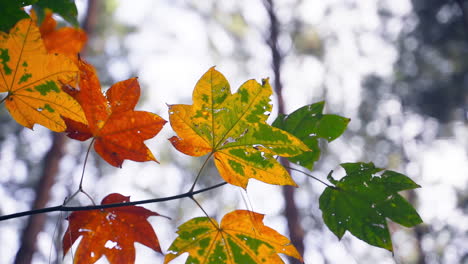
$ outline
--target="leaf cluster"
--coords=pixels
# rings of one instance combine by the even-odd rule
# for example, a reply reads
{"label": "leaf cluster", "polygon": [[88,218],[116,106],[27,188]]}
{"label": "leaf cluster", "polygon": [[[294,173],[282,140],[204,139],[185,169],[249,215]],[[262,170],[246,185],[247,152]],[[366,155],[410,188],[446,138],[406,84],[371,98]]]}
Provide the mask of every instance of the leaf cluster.
{"label": "leaf cluster", "polygon": [[[140,88],[137,77],[116,83],[103,94],[95,68],[77,56],[86,42],[86,34],[80,29],[71,27],[57,28],[51,9],[76,26],[76,8],[72,0],[57,1],[39,0],[2,3],[4,10],[14,10],[9,17],[0,19],[0,30],[9,30],[9,34],[0,32],[0,92],[8,93],[2,100],[14,119],[22,125],[31,129],[37,123],[57,132],[65,132],[72,139],[83,141],[90,139],[95,151],[110,165],[120,168],[125,160],[142,161],[157,161],[152,152],[143,142],[156,136],[167,122],[155,113],[134,110],[140,97]],[[194,87],[191,105],[173,104],[168,106],[170,124],[175,134],[169,141],[180,152],[195,157],[206,156],[206,161],[213,159],[220,176],[225,182],[245,189],[252,178],[268,184],[297,186],[287,169],[276,160],[280,156],[310,171],[320,156],[319,140],[331,142],[344,132],[351,119],[324,113],[324,101],[304,106],[287,115],[279,115],[271,125],[266,122],[272,107],[270,100],[272,89],[267,78],[260,82],[248,80],[232,93],[227,79],[213,67],[202,76]],[[392,171],[382,172],[371,163],[347,163],[341,165],[348,175],[337,181],[329,174],[330,183],[320,197],[319,202],[325,224],[340,240],[346,231],[374,246],[393,251],[387,218],[408,228],[422,222],[416,211],[398,192],[420,187],[405,175]],[[178,236],[169,247],[165,260],[166,264],[184,253],[190,254],[186,263],[283,263],[278,254],[285,254],[302,261],[302,257],[288,239],[263,223],[264,214],[244,210],[234,210],[223,217],[220,224],[208,215],[189,220],[177,228]],[[75,211],[68,217],[69,225],[63,237],[64,254],[82,236],[74,256],[74,263],[94,263],[104,255],[110,263],[133,263],[135,259],[134,243],[138,242],[162,254],[157,235],[147,219],[158,214],[136,205],[108,208],[112,204],[130,203],[129,197],[114,193],[103,198],[101,210]],[[193,197],[195,186],[201,174],[202,167],[195,178],[191,189],[179,198],[190,197],[204,211],[200,204]],[[29,15],[19,8],[31,3],[38,12]],[[77,193],[84,192],[80,183]]]}
{"label": "leaf cluster", "polygon": [[28,14],[23,11],[23,7],[30,6],[38,12],[39,20],[41,22],[46,18],[46,9],[52,10],[74,26],[78,28],[79,24],[77,18],[78,12],[74,0],[18,0],[10,1],[0,1],[0,10],[2,10],[2,16],[0,16],[0,31],[7,32],[18,22],[22,19],[29,18]]}

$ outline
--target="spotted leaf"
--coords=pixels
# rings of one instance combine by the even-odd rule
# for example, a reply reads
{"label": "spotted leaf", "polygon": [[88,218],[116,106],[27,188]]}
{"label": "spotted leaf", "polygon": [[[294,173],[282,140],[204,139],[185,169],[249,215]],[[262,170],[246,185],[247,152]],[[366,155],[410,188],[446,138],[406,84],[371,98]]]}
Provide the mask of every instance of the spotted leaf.
{"label": "spotted leaf", "polygon": [[231,94],[229,83],[221,73],[212,68],[197,82],[193,94],[193,105],[170,105],[169,110],[171,126],[177,134],[169,140],[179,151],[192,156],[201,156],[207,154],[212,154],[221,177],[231,184],[246,188],[249,179],[253,178],[270,184],[287,185],[296,185],[284,167],[280,165],[273,156],[278,155],[287,157],[298,155],[310,149],[295,137],[287,132],[267,124],[266,120],[271,109],[270,98],[272,90],[266,78],[261,85],[254,80],[249,80],[242,85],[235,94]]}
{"label": "spotted leaf", "polygon": [[75,83],[77,78],[78,70],[75,64],[65,56],[60,54],[48,54],[45,47],[38,29],[31,19],[23,19],[17,23],[15,27],[10,30],[10,34],[0,33],[0,92],[8,92],[5,99],[6,106],[12,116],[17,122],[26,127],[31,128],[37,123],[57,132],[64,131],[66,127],[62,116],[78,122],[87,123],[85,116],[80,104],[61,89],[62,83]]}
{"label": "spotted leaf", "polygon": [[[122,206],[124,207],[111,208],[98,210],[78,211],[71,213],[68,219],[69,225],[63,237],[63,251],[65,255],[78,238],[82,238],[75,252],[73,259],[75,264],[82,263],[93,264],[103,256],[105,256],[110,264],[131,263],[135,263],[135,242],[141,243],[157,252],[161,252],[159,241],[151,225],[147,220],[149,216],[159,216],[159,214],[151,211],[139,206]],[[107,195],[100,204],[124,203],[130,201],[129,197],[116,193]]]}
{"label": "spotted leaf", "polygon": [[185,263],[206,263],[229,264],[259,264],[264,263],[273,264],[284,263],[278,255],[280,253],[296,258],[302,262],[302,257],[288,239],[273,229],[264,225],[263,222],[264,215],[246,210],[237,210],[227,214],[226,213],[219,226],[216,220],[205,217],[194,218],[178,227],[178,236],[169,248],[164,263],[168,263],[182,254],[186,252],[190,255]]}
{"label": "spotted leaf", "polygon": [[411,227],[422,222],[421,218],[416,211],[398,192],[404,190],[419,188],[420,186],[403,174],[388,170],[379,176],[373,174],[382,171],[371,163],[345,163],[340,165],[345,169],[347,175],[338,181],[332,178],[331,173],[328,177],[331,182],[335,185],[326,188],[320,197],[319,202],[319,206],[322,211],[322,215],[325,223],[336,236],[341,239],[345,232],[347,230],[360,239],[372,245],[393,251],[392,243],[387,224],[387,218],[406,227]]}
{"label": "spotted leaf", "polygon": [[146,111],[135,111],[134,109],[140,96],[140,87],[137,78],[133,78],[116,83],[107,91],[106,96],[102,93],[100,84],[94,67],[79,59],[80,76],[79,89],[68,86],[67,90],[82,106],[88,122],[88,125],[65,118],[67,126],[67,135],[71,138],[83,141],[93,137],[95,138],[94,148],[99,155],[110,164],[119,168],[125,159],[137,161],[157,161],[152,153],[143,142],[153,137],[159,133],[166,121],[157,115]]}

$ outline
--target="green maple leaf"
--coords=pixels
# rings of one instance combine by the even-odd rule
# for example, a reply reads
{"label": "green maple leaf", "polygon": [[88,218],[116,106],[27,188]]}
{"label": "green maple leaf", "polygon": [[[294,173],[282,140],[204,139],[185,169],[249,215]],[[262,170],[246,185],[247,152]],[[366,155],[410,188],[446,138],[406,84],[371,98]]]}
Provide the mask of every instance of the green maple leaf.
{"label": "green maple leaf", "polygon": [[7,33],[17,22],[21,20],[29,17],[27,13],[22,10],[22,7],[29,5],[35,2],[34,0],[21,1],[15,0],[9,0],[5,1],[0,1],[0,9],[2,13],[0,17],[0,31]]}
{"label": "green maple leaf", "polygon": [[55,13],[59,14],[61,17],[74,26],[78,28],[79,24],[77,17],[78,13],[76,5],[74,0],[40,0],[35,3],[34,7],[37,13],[39,22],[42,22],[45,16],[45,9],[51,9]]}
{"label": "green maple leaf", "polygon": [[341,240],[346,230],[350,232],[358,238],[372,245],[393,251],[392,243],[387,224],[387,218],[406,227],[411,227],[416,225],[422,223],[422,220],[411,204],[398,194],[399,191],[419,188],[420,186],[403,174],[388,170],[380,176],[373,175],[383,169],[376,168],[373,163],[345,163],[340,165],[345,169],[347,175],[339,180],[332,179],[331,172],[328,177],[329,181],[335,185],[326,188],[320,197],[319,202],[320,207],[324,221],[331,231]]}
{"label": "green maple leaf", "polygon": [[22,8],[26,6],[33,5],[34,9],[36,10],[39,22],[40,23],[42,22],[45,16],[45,9],[51,9],[55,13],[59,14],[63,18],[77,28],[79,25],[77,18],[77,8],[75,4],[74,0],[2,0],[0,3],[0,10],[2,11],[2,15],[0,17],[0,30],[7,33],[16,23],[22,19],[29,18],[29,16]]}
{"label": "green maple leaf", "polygon": [[351,119],[340,116],[329,114],[323,114],[325,102],[324,101],[304,106],[287,115],[279,115],[273,123],[272,126],[279,128],[288,132],[300,139],[311,149],[297,156],[288,157],[289,161],[297,164],[312,170],[314,163],[320,158],[319,138],[326,139],[329,143],[339,137],[345,130],[350,120]]}

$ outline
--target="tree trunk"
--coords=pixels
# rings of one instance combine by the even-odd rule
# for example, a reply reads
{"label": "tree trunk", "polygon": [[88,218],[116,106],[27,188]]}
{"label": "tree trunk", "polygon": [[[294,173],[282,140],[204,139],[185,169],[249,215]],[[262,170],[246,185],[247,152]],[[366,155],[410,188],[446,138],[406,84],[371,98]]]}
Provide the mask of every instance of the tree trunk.
{"label": "tree trunk", "polygon": [[[282,59],[283,59],[278,46],[279,25],[274,6],[273,0],[264,0],[264,4],[270,20],[270,35],[267,42],[270,48],[272,57],[272,66],[274,74],[274,87],[278,100],[278,114],[284,114],[285,110],[284,100],[282,94],[281,69]],[[302,256],[304,253],[304,231],[300,222],[301,218],[295,201],[295,187],[291,186],[283,186],[283,195],[285,202],[285,207],[284,214],[287,220],[289,234],[291,242],[297,249]],[[280,161],[284,167],[289,167],[290,163],[287,159],[281,158]],[[290,263],[300,263],[296,258],[289,258]]]}
{"label": "tree trunk", "polygon": [[[53,133],[53,141],[52,145],[44,158],[42,171],[39,182],[35,188],[36,197],[32,207],[32,209],[38,209],[46,206],[50,197],[50,190],[54,183],[59,169],[59,163],[63,153],[66,138],[64,134]],[[36,250],[36,245],[37,237],[43,228],[45,222],[46,216],[45,214],[38,214],[29,217],[27,224],[23,231],[21,239],[21,245],[17,253],[14,263],[17,264],[22,264],[31,263],[33,255]]]}
{"label": "tree trunk", "polygon": [[[418,225],[414,227],[413,226],[413,231],[415,238],[415,245],[418,257],[417,262],[417,264],[426,264],[426,255],[424,249],[423,251],[422,243],[423,237],[425,233],[425,229],[424,225]],[[415,205],[417,201],[417,195],[415,191],[413,190],[409,190],[408,193],[408,199],[409,203],[415,206]]]}

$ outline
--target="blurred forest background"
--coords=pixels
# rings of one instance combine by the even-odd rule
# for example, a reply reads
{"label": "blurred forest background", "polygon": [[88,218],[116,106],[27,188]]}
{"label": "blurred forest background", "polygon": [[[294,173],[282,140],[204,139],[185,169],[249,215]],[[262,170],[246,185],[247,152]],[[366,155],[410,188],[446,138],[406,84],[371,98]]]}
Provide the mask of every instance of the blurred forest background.
{"label": "blurred forest background", "polygon": [[[270,77],[277,93],[272,101],[274,111],[270,121],[280,112],[289,113],[303,105],[326,100],[326,111],[351,118],[351,123],[343,136],[330,144],[322,143],[322,157],[316,164],[312,174],[324,179],[330,170],[337,170],[341,162],[372,161],[378,166],[402,172],[414,179],[423,188],[405,194],[416,207],[425,223],[411,230],[390,224],[396,255],[368,245],[347,234],[340,243],[323,223],[318,205],[318,197],[325,186],[300,174],[292,173],[300,188],[284,188],[251,181],[247,192],[228,186],[198,196],[207,212],[217,219],[232,209],[252,206],[255,211],[266,214],[266,223],[289,237],[304,254],[305,263],[468,263],[468,126],[468,2],[463,0],[341,0],[319,1],[299,0],[215,1],[175,0],[157,1],[77,0],[80,21],[90,37],[83,56],[98,68],[104,90],[115,82],[138,76],[143,88],[142,95],[144,102],[138,108],[154,112],[168,120],[166,104],[191,103],[191,92],[199,77],[213,64],[227,77],[233,90],[248,79]],[[58,204],[77,189],[87,145],[37,127],[32,131],[19,126],[2,106],[0,115],[0,215]],[[98,201],[110,192],[119,192],[135,200],[179,194],[189,188],[203,160],[186,156],[173,149],[167,140],[173,133],[168,125],[156,139],[148,141],[149,147],[162,164],[125,162],[122,169],[114,169],[94,155],[89,159],[83,188]],[[71,263],[71,257],[61,258],[61,237],[66,226],[65,214],[51,213],[0,222],[0,258],[2,263]],[[176,227],[190,218],[204,214],[189,200],[179,200],[165,203],[149,204],[147,208],[172,217],[172,221],[150,217],[165,251],[175,237]],[[159,262],[163,257],[137,244],[137,263]],[[197,185],[201,188],[222,181],[211,164]],[[89,204],[87,197],[78,197],[72,204]],[[173,263],[184,263],[183,258]]]}

